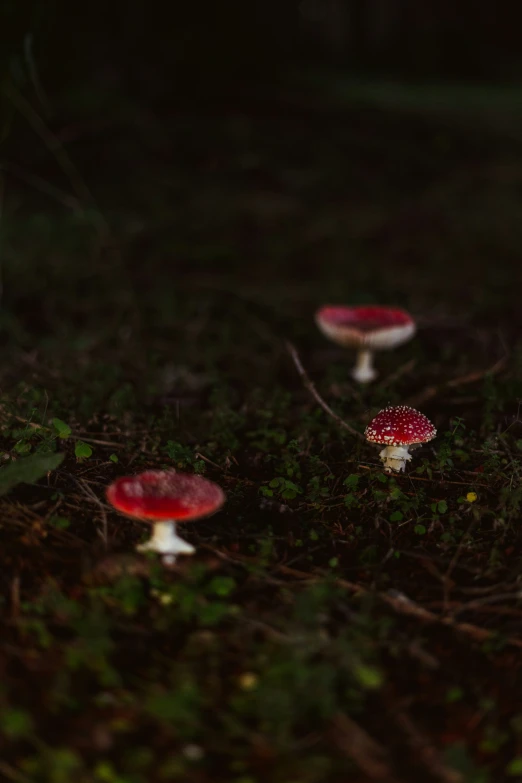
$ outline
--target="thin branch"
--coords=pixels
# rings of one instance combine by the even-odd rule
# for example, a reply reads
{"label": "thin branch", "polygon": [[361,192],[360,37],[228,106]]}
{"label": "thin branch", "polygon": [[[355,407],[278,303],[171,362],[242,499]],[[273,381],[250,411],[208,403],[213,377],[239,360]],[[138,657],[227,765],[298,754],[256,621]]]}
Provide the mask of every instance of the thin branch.
{"label": "thin branch", "polygon": [[223,468],[215,462],[199,452],[195,452],[194,456],[202,460],[216,468],[221,472],[224,472],[224,468]]}
{"label": "thin branch", "polygon": [[33,46],[34,38],[32,33],[28,33],[25,37],[24,42],[24,55],[30,78],[32,82],[35,93],[39,101],[47,116],[49,116],[51,112],[49,103],[40,79],[34,56]]}
{"label": "thin branch", "polygon": [[412,359],[407,362],[401,366],[395,371],[381,381],[380,386],[381,390],[386,387],[394,383],[405,375],[409,374],[414,368],[416,364],[416,360]]}
{"label": "thin branch", "polygon": [[[488,606],[505,601],[520,601],[522,598],[521,590],[510,593],[504,593],[486,596],[482,598],[473,600],[463,604],[459,602],[451,613],[453,617],[464,612],[481,610]],[[498,606],[494,611],[499,611]],[[445,610],[447,611],[447,606],[445,606]],[[504,607],[500,607],[502,610]]]}
{"label": "thin branch", "polygon": [[418,726],[404,710],[393,707],[393,716],[398,725],[403,732],[411,749],[416,755],[433,779],[437,780],[441,783],[463,783],[464,779],[462,774],[458,771],[447,766],[443,761],[440,754],[425,735],[419,730]]}
{"label": "thin branch", "polygon": [[88,482],[71,474],[68,474],[79,487],[83,495],[85,495],[88,499],[99,507],[102,523],[102,528],[98,532],[104,544],[105,549],[108,550],[108,523],[106,507],[103,503],[90,487]]}
{"label": "thin branch", "polygon": [[[454,618],[437,614],[426,609],[417,604],[402,593],[395,591],[392,593],[378,593],[380,598],[397,612],[417,619],[428,624],[438,624],[443,625],[463,634],[477,642],[484,642],[495,638],[495,634],[487,629],[468,623],[456,621]],[[504,637],[503,641],[508,645],[522,649],[522,640],[514,637]],[[342,585],[343,580],[340,580]]]}
{"label": "thin branch", "polygon": [[[434,624],[443,625],[467,636],[476,642],[480,643],[494,639],[496,634],[487,629],[465,622],[459,622],[453,617],[435,613],[421,606],[399,591],[377,592],[370,590],[362,585],[342,579],[335,579],[335,583],[344,588],[356,596],[374,596],[381,600],[396,612],[416,619],[427,624]],[[315,575],[282,565],[278,565],[275,570],[283,574],[294,577],[300,580],[312,582],[318,580],[320,572]],[[522,649],[522,640],[515,637],[502,637],[506,645]]]}
{"label": "thin branch", "polygon": [[407,404],[416,407],[432,399],[446,390],[460,387],[480,380],[489,375],[495,375],[504,369],[507,363],[508,356],[506,355],[494,363],[491,367],[456,377],[442,384],[430,386],[426,387],[423,391],[412,397],[407,401]]}
{"label": "thin branch", "polygon": [[35,174],[28,172],[22,167],[11,162],[3,162],[0,165],[0,170],[17,178],[34,188],[53,198],[60,203],[66,208],[79,213],[84,208],[81,202],[75,197],[63,191]]}
{"label": "thin branch", "polygon": [[391,783],[392,779],[390,769],[387,762],[387,754],[385,748],[366,732],[360,725],[343,713],[336,713],[331,722],[331,733],[332,741],[343,756],[351,760],[372,781],[385,781]]}
{"label": "thin branch", "polygon": [[469,525],[465,535],[461,537],[459,544],[455,553],[451,560],[446,572],[442,577],[444,608],[444,613],[447,614],[447,606],[449,602],[451,589],[451,582],[452,584],[451,576],[459,560],[472,529],[476,524],[478,520],[472,519]]}
{"label": "thin branch", "polygon": [[21,772],[5,762],[0,761],[0,773],[5,776],[5,778],[16,783],[31,783],[31,779]]}
{"label": "thin branch", "polygon": [[[410,481],[417,481],[443,485],[448,484],[458,485],[476,488],[482,488],[490,490],[491,486],[484,484],[479,484],[475,482],[454,481],[445,479],[438,479],[434,477],[430,478],[419,476],[415,476],[410,473],[402,475],[398,474],[395,479],[406,478]],[[358,463],[358,467],[361,469],[371,471],[375,466],[373,465],[369,465],[362,463]],[[473,473],[473,475],[477,476],[480,474]]]}
{"label": "thin branch", "polygon": [[63,146],[58,139],[28,101],[12,86],[8,89],[4,89],[4,94],[31,126],[34,131],[53,155],[64,173],[68,178],[80,202],[84,204],[84,209],[92,209],[98,229],[104,237],[110,234],[109,227],[90,190]]}
{"label": "thin branch", "polygon": [[350,425],[335,413],[319,394],[315,386],[311,380],[302,364],[298,353],[295,347],[290,341],[286,341],[286,347],[302,380],[305,387],[314,398],[321,408],[343,428],[352,435],[365,442],[366,442],[364,435],[356,430]]}

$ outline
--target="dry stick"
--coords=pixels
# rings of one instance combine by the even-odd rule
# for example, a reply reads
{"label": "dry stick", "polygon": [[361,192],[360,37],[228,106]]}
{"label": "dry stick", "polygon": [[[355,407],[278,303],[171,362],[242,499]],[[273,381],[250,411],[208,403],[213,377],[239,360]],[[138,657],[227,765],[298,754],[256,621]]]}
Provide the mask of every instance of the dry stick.
{"label": "dry stick", "polygon": [[462,774],[458,771],[447,766],[442,760],[438,751],[418,728],[410,716],[406,712],[401,709],[397,710],[394,706],[393,711],[393,718],[397,723],[403,732],[411,749],[418,757],[432,777],[442,783],[463,783],[464,779]]}
{"label": "dry stick", "polygon": [[[483,642],[494,638],[494,634],[488,630],[466,622],[459,622],[452,617],[440,615],[424,608],[399,591],[391,592],[374,592],[359,584],[336,578],[335,583],[349,591],[353,594],[362,596],[373,595],[380,599],[398,613],[411,617],[428,624],[436,624],[443,625],[463,634],[478,642]],[[318,577],[299,570],[280,565],[275,570],[287,575],[295,577],[304,581],[317,581]],[[503,639],[507,645],[522,649],[522,640],[512,637]]]}
{"label": "dry stick", "polygon": [[107,551],[108,547],[108,522],[106,509],[104,505],[85,480],[77,478],[71,474],[70,474],[73,479],[79,486],[83,493],[93,502],[99,506],[102,520],[102,529],[99,533],[104,543],[104,546]]}
{"label": "dry stick", "polygon": [[[482,642],[490,640],[496,635],[493,632],[475,625],[468,623],[461,623],[450,617],[441,616],[422,607],[401,593],[392,594],[378,593],[379,598],[380,598],[397,612],[417,619],[428,624],[438,624],[443,625],[463,634],[468,636],[476,642]],[[522,649],[522,640],[512,637],[507,637],[504,640],[507,645]]]}
{"label": "dry stick", "polygon": [[433,398],[446,389],[456,388],[480,380],[488,375],[494,375],[500,372],[505,366],[507,362],[508,356],[506,355],[494,363],[491,367],[478,371],[459,376],[438,386],[431,386],[427,387],[421,392],[408,400],[408,405],[415,407]]}
{"label": "dry stick", "polygon": [[[495,633],[470,623],[464,622],[459,622],[451,616],[445,616],[426,609],[407,597],[404,593],[397,591],[382,592],[370,590],[362,585],[339,578],[334,582],[356,596],[373,596],[378,598],[399,614],[414,618],[427,624],[437,624],[445,626],[465,635],[476,642],[484,642],[495,638]],[[297,579],[303,582],[317,582],[322,575],[318,572],[311,574],[282,564],[275,566],[274,571]],[[215,554],[229,562],[243,563],[256,563],[256,558],[245,556],[233,555],[208,547]],[[514,637],[503,637],[506,645],[522,649],[522,640]]]}
{"label": "dry stick", "polygon": [[412,359],[407,362],[401,366],[395,371],[381,381],[380,386],[381,389],[386,387],[394,383],[398,380],[405,375],[410,373],[414,368],[416,364],[416,360]]}
{"label": "dry stick", "polygon": [[[471,483],[473,487],[480,488],[490,489],[491,487],[485,484],[478,484],[474,482],[453,481],[446,479],[428,478],[420,476],[414,476],[411,474],[408,474],[402,478],[406,478],[410,481],[417,481],[435,484],[449,484],[465,486],[469,487]],[[365,470],[372,470],[374,466],[361,463],[359,463],[358,467]],[[397,478],[401,478],[400,474],[395,477]],[[469,472],[476,476],[479,474]]]}
{"label": "dry stick", "polygon": [[0,170],[19,179],[35,189],[46,194],[60,203],[66,208],[76,212],[80,211],[82,206],[81,202],[75,197],[63,191],[40,177],[31,173],[26,172],[22,167],[12,163],[3,162],[0,166]]}
{"label": "dry stick", "polygon": [[[370,590],[362,585],[338,577],[334,582],[356,596],[374,596],[381,600],[399,614],[411,617],[428,624],[436,624],[443,625],[467,636],[477,642],[482,642],[490,640],[495,637],[495,633],[467,622],[459,622],[452,617],[440,615],[421,606],[399,591],[382,592]],[[274,571],[293,577],[303,582],[317,582],[322,575],[318,570],[315,574],[303,571],[281,564],[275,566]],[[254,557],[232,555],[212,549],[214,553],[230,562],[245,563],[252,563],[256,562]],[[507,645],[522,649],[522,639],[508,637],[503,639]]]}
{"label": "dry stick", "polygon": [[89,206],[94,210],[97,226],[101,233],[106,236],[110,233],[108,224],[99,209],[91,192],[62,145],[31,105],[14,87],[4,91],[4,95],[11,101],[14,106],[29,123],[35,132],[55,157],[58,163],[68,178],[80,201]]}
{"label": "dry stick", "polygon": [[218,469],[220,472],[224,472],[224,469],[215,462],[210,459],[199,452],[195,452],[195,457],[196,457],[202,460]]}
{"label": "dry stick", "polygon": [[125,444],[117,443],[119,442],[108,441],[97,439],[92,438],[81,435],[72,434],[68,437],[72,440],[78,440],[99,445],[113,448],[122,449],[126,448]]}
{"label": "dry stick", "polygon": [[[125,448],[125,445],[117,442],[90,438],[81,434],[75,434],[73,433],[68,436],[71,440],[79,440],[98,445],[111,447],[114,448]],[[50,427],[33,422],[25,418],[13,414],[12,417],[17,421],[25,424],[25,425],[34,429],[44,430],[50,433],[53,431]],[[0,406],[1,409],[5,406]]]}
{"label": "dry stick", "polygon": [[339,424],[343,428],[362,441],[366,442],[364,435],[353,428],[345,421],[336,414],[322,398],[319,394],[303,366],[298,353],[295,347],[290,341],[286,341],[286,347],[305,386],[323,410]]}
{"label": "dry stick", "polygon": [[[493,595],[486,596],[482,598],[473,600],[463,604],[459,602],[456,603],[452,616],[455,617],[463,612],[478,610],[482,610],[491,605],[505,601],[520,601],[522,597],[521,591],[517,590],[516,592]],[[512,611],[510,607],[496,607],[495,611],[507,610]],[[520,614],[518,611],[517,616]]]}
{"label": "dry stick", "polygon": [[461,537],[459,544],[455,553],[451,560],[445,573],[442,577],[443,594],[444,608],[444,613],[447,614],[447,608],[450,597],[451,576],[459,560],[465,545],[472,529],[477,523],[477,520],[473,519],[469,525],[465,535]]}
{"label": "dry stick", "polygon": [[21,772],[5,762],[0,761],[0,774],[4,775],[7,780],[13,781],[16,783],[31,783],[31,779]]}
{"label": "dry stick", "polygon": [[354,721],[343,713],[337,713],[331,721],[331,736],[336,747],[344,756],[354,762],[364,774],[373,781],[384,781],[391,783],[393,779],[387,762],[385,749],[361,727]]}
{"label": "dry stick", "polygon": [[25,62],[36,95],[46,114],[50,115],[51,112],[49,103],[41,82],[35,60],[33,48],[34,38],[32,33],[27,33],[24,39],[24,54]]}

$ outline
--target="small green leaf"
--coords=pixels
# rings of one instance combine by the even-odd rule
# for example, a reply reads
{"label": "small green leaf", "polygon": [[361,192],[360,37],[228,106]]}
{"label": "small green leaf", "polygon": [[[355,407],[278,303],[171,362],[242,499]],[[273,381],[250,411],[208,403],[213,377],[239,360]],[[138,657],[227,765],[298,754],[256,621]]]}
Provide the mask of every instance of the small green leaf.
{"label": "small green leaf", "polygon": [[75,456],[78,458],[89,458],[92,454],[92,449],[89,445],[82,441],[78,441],[75,446]]}
{"label": "small green leaf", "polygon": [[444,500],[440,500],[437,505],[438,513],[443,514],[447,512],[448,508],[447,502]]}
{"label": "small green leaf", "polygon": [[42,454],[38,453],[10,463],[0,469],[0,496],[6,494],[17,485],[21,483],[34,483],[44,477],[48,472],[57,468],[62,462],[64,458],[64,454],[59,453],[51,454]]}
{"label": "small green leaf", "polygon": [[381,672],[372,666],[361,664],[355,668],[354,673],[356,678],[363,687],[369,689],[376,689],[382,686],[383,680]]}
{"label": "small green leaf", "polygon": [[506,769],[506,773],[511,776],[522,776],[522,757],[516,757],[508,764]]}
{"label": "small green leaf", "polygon": [[260,494],[261,494],[266,497],[273,497],[273,490],[268,487],[262,485],[259,489]]}
{"label": "small green leaf", "polygon": [[462,700],[464,695],[462,688],[456,686],[449,689],[446,693],[446,701],[448,704],[458,702]]}
{"label": "small green leaf", "polygon": [[59,438],[66,439],[70,436],[72,431],[69,425],[68,425],[62,420],[58,418],[53,418],[52,423],[57,432]]}
{"label": "small green leaf", "polygon": [[419,524],[414,527],[414,532],[418,535],[424,535],[426,532],[426,528],[423,524]]}
{"label": "small green leaf", "polygon": [[351,490],[353,490],[357,489],[358,484],[360,476],[356,474],[351,474],[344,480],[343,485],[347,487]]}
{"label": "small green leaf", "polygon": [[397,522],[402,520],[403,518],[403,514],[399,511],[395,511],[390,515],[389,520],[392,522]]}
{"label": "small green leaf", "polygon": [[351,508],[356,505],[357,505],[357,498],[353,494],[349,494],[344,496],[344,503],[347,508]]}
{"label": "small green leaf", "polygon": [[113,453],[113,454],[110,455],[109,460],[113,462],[114,463],[118,463],[119,459],[117,455]]}
{"label": "small green leaf", "polygon": [[12,709],[4,710],[0,720],[3,733],[8,737],[15,739],[26,737],[31,734],[33,727],[31,716],[21,709]]}
{"label": "small green leaf", "polygon": [[209,592],[220,597],[226,597],[232,593],[236,588],[236,583],[234,579],[230,577],[220,576],[222,577],[214,577],[209,584],[207,588]]}
{"label": "small green leaf", "polygon": [[61,516],[54,515],[50,517],[49,522],[50,525],[57,529],[66,529],[70,527],[70,521],[68,518]]}
{"label": "small green leaf", "polygon": [[30,452],[31,450],[31,444],[26,441],[22,440],[18,442],[15,445],[13,450],[18,454],[26,454]]}

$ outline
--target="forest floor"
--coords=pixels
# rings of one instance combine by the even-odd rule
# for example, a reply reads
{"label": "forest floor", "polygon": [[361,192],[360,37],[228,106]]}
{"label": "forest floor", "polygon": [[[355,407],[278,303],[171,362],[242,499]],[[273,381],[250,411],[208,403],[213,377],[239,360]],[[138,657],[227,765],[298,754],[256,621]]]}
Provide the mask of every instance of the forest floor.
{"label": "forest floor", "polygon": [[[522,333],[521,282],[522,138],[402,111],[360,105],[343,108],[273,99],[237,109],[233,105],[105,122],[52,123],[52,136],[26,111],[27,133],[7,163],[3,190],[1,423],[0,515],[0,778],[17,783],[219,783],[400,783],[499,783],[522,778],[522,511]],[[182,531],[198,552],[170,569],[134,550],[149,533],[143,524],[120,517],[105,502],[105,487],[119,476],[163,466],[199,472],[223,486],[228,500],[221,512]],[[378,358],[379,380],[365,388],[350,381],[351,354],[326,342],[313,322],[315,308],[328,302],[393,304],[407,308],[419,321],[416,339]],[[416,452],[404,475],[385,476],[375,447],[351,435],[321,410],[296,371],[284,341],[291,340],[316,387],[335,412],[360,432],[381,406],[406,403],[421,409],[438,428],[438,438]],[[35,483],[19,483],[25,464],[44,476]]]}

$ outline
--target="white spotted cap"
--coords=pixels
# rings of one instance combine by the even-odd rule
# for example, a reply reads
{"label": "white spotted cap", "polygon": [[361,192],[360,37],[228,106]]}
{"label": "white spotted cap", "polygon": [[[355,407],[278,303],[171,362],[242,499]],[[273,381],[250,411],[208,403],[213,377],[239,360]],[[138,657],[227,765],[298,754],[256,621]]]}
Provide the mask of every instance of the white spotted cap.
{"label": "white spotted cap", "polygon": [[365,429],[365,436],[368,441],[380,444],[394,446],[404,446],[431,441],[437,434],[436,429],[427,417],[415,409],[405,405],[391,406],[381,410]]}

